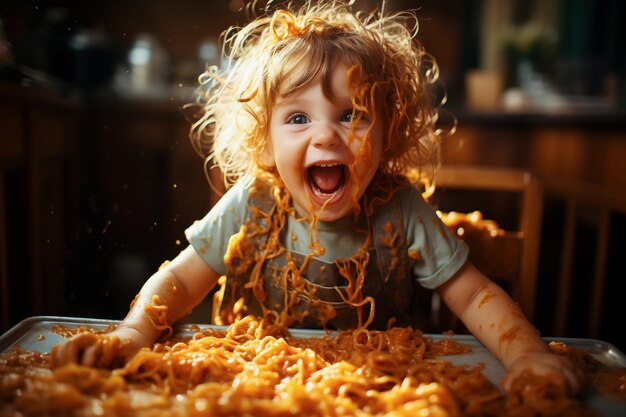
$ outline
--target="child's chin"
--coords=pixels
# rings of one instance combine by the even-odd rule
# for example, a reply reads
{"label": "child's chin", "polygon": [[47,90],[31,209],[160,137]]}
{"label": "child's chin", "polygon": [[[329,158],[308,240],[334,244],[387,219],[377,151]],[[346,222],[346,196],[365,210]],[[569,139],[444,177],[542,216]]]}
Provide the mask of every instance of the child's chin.
{"label": "child's chin", "polygon": [[319,216],[319,221],[329,222],[333,221],[338,220],[347,216],[352,213],[352,209],[350,208],[339,209],[338,207],[334,207],[330,208],[326,207]]}

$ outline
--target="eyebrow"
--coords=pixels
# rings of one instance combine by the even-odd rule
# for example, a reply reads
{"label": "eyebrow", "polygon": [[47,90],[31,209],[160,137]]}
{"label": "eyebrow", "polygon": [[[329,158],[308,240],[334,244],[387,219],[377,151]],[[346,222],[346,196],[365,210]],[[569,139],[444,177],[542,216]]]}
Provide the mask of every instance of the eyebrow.
{"label": "eyebrow", "polygon": [[279,97],[275,102],[274,107],[283,106],[295,106],[309,104],[314,103],[314,100],[310,100],[299,97],[287,96],[282,96],[284,97]]}

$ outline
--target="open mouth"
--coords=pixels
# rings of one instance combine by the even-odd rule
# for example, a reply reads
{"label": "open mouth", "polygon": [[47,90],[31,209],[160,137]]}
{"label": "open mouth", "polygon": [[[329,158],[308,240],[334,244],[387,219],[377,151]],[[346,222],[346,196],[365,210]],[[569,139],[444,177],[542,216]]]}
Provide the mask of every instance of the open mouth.
{"label": "open mouth", "polygon": [[322,204],[334,196],[338,197],[345,188],[348,176],[347,168],[344,164],[336,163],[329,163],[327,164],[319,164],[311,166],[307,170],[309,183],[314,199],[317,203]]}

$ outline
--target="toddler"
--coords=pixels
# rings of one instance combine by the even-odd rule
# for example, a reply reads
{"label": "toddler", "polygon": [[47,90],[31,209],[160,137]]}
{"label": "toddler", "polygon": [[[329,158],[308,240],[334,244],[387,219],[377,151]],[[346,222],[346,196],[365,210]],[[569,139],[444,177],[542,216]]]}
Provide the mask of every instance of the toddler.
{"label": "toddler", "polygon": [[[423,198],[436,172],[438,140],[441,134],[436,127],[438,110],[432,98],[432,85],[437,79],[437,66],[414,40],[416,21],[411,15],[353,14],[345,4],[333,2],[308,3],[298,11],[279,10],[257,19],[225,38],[228,63],[225,69],[209,68],[201,78],[201,113],[191,132],[198,151],[211,150],[207,162],[219,166],[228,190],[207,215],[185,231],[190,245],[146,281],[125,319],[106,339],[119,346],[118,356],[125,357],[171,333],[171,326],[204,299],[215,286],[220,285],[214,299],[214,324],[227,324],[251,314],[278,326],[338,329],[381,329],[412,324],[416,286],[434,290],[463,323],[509,370],[502,385],[509,390],[512,381],[525,371],[549,376],[575,393],[580,388],[581,376],[568,359],[550,353],[544,341],[508,295],[467,261],[468,247],[452,235]],[[79,335],[53,349],[53,364],[75,361],[88,365],[107,365],[102,348],[93,337]]]}

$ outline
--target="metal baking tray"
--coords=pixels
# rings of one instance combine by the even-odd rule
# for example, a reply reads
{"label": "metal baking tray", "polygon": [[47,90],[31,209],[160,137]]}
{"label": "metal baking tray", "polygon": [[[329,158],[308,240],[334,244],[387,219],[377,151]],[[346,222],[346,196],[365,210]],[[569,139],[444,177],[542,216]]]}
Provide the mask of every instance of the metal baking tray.
{"label": "metal baking tray", "polygon": [[[121,322],[117,320],[95,319],[54,316],[36,316],[25,319],[0,336],[0,355],[15,345],[27,350],[43,352],[50,352],[51,348],[66,339],[53,331],[53,326],[58,325],[71,329],[81,326],[104,330]],[[506,372],[499,361],[474,337],[470,335],[458,335],[450,336],[438,334],[424,334],[435,341],[443,339],[452,339],[470,348],[471,352],[463,354],[446,356],[445,359],[456,365],[466,365],[472,367],[482,363],[484,365],[483,374],[498,387]],[[546,342],[553,341],[560,341],[571,347],[584,350],[600,363],[607,368],[626,368],[626,355],[610,343],[594,339],[560,338],[545,338]],[[585,402],[602,412],[608,417],[621,417],[626,416],[626,403],[612,398],[604,397],[592,389],[587,389],[582,395]],[[182,324],[175,327],[174,335],[186,336],[191,335],[198,329],[208,328],[227,329],[225,326]],[[323,337],[325,331],[319,330],[297,329],[290,329],[291,335],[295,337]]]}

